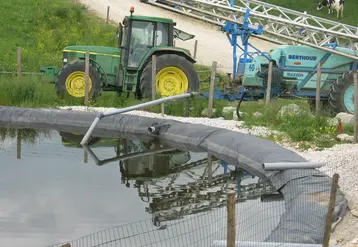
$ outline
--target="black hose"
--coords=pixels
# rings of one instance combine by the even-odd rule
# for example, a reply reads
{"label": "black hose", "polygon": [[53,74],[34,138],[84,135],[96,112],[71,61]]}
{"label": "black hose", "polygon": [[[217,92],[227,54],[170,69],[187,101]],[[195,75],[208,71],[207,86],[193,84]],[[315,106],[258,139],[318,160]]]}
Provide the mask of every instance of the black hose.
{"label": "black hose", "polygon": [[236,112],[239,120],[240,120],[240,116],[239,112],[241,104],[244,98],[247,91],[245,90],[243,93],[243,94],[238,103],[236,108]]}

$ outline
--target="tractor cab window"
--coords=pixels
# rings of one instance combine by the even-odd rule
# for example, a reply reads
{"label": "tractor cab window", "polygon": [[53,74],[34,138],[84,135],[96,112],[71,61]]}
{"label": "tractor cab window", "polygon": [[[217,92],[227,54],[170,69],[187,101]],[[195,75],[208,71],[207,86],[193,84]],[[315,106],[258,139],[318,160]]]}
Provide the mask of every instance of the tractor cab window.
{"label": "tractor cab window", "polygon": [[133,21],[132,24],[132,31],[130,41],[129,53],[128,62],[128,67],[136,68],[140,65],[139,64],[144,56],[149,50],[153,45],[154,39],[154,23],[145,21]]}
{"label": "tractor cab window", "polygon": [[122,37],[122,41],[121,45],[122,47],[126,47],[128,34],[128,25],[126,25],[125,27],[124,25]]}
{"label": "tractor cab window", "polygon": [[165,23],[157,23],[156,40],[156,46],[168,46],[169,44],[169,25]]}

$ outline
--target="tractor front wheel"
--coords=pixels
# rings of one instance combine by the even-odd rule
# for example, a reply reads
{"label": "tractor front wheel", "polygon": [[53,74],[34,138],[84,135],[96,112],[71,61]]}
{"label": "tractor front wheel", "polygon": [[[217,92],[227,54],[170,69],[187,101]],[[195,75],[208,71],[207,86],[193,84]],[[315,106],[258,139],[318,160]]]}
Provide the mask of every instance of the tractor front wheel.
{"label": "tractor front wheel", "polygon": [[[68,96],[78,98],[83,98],[85,95],[85,63],[81,62],[74,62],[76,63],[67,64],[63,67],[59,73],[55,84],[57,96],[61,98]],[[90,65],[89,68],[89,99],[96,100],[100,96],[101,92],[101,84],[100,75],[96,69]]]}
{"label": "tractor front wheel", "polygon": [[342,74],[342,76],[338,78],[331,88],[329,98],[330,107],[335,114],[337,114],[340,112],[344,112],[352,114],[354,114],[354,90],[353,75],[355,71],[350,71]]}
{"label": "tractor front wheel", "polygon": [[[184,57],[174,54],[166,54],[164,55],[160,55],[157,57],[156,72],[156,93],[163,97],[177,95],[185,93],[185,91],[198,91],[200,87],[200,83],[198,75],[196,70],[193,64]],[[141,75],[140,79],[139,86],[141,97],[146,98],[150,98],[152,93],[152,78],[152,62],[150,61],[145,67]]]}

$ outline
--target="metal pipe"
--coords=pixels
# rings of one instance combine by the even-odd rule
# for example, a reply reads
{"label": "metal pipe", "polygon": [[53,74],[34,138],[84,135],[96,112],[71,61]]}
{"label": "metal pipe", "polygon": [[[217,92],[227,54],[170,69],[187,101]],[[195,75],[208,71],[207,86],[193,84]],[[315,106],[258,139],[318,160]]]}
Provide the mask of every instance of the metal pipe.
{"label": "metal pipe", "polygon": [[103,113],[103,117],[105,117],[119,114],[135,110],[151,106],[167,102],[172,100],[188,98],[197,95],[199,95],[199,93],[195,92],[189,92],[191,93],[186,93],[179,95],[172,96],[166,97],[151,101],[140,104],[133,106],[128,107],[121,109],[120,109],[105,113]]}
{"label": "metal pipe", "polygon": [[276,163],[263,163],[263,169],[266,171],[273,171],[291,169],[310,169],[319,168],[325,165],[325,163],[319,162],[278,162]]}
{"label": "metal pipe", "polygon": [[94,121],[88,130],[80,143],[82,146],[88,143],[88,140],[95,128],[98,123],[102,118],[127,112],[155,105],[174,100],[179,99],[188,98],[200,94],[196,92],[189,92],[191,93],[186,93],[179,95],[171,96],[147,102],[133,106],[128,107],[103,113],[98,114]]}
{"label": "metal pipe", "polygon": [[[256,246],[265,247],[322,247],[322,245],[320,244],[311,244],[291,243],[287,243],[267,242],[258,242],[240,241],[236,241],[235,244],[235,246],[240,247],[258,247]],[[228,245],[227,244],[226,240],[215,240],[212,245],[212,247],[225,247]],[[339,245],[330,245],[330,247],[339,247]]]}
{"label": "metal pipe", "polygon": [[115,157],[102,160],[98,159],[98,158],[90,148],[88,145],[83,145],[83,147],[95,162],[97,164],[96,165],[100,166],[113,162],[120,161],[124,161],[130,159],[152,155],[156,154],[160,154],[160,153],[173,151],[178,150],[175,148],[168,147],[164,148],[161,148],[153,150],[146,151],[142,152],[137,152],[120,156],[117,156]]}
{"label": "metal pipe", "polygon": [[[330,52],[334,54],[338,55],[354,60],[358,60],[358,57],[350,54],[327,48],[317,45],[285,35],[283,35],[264,29],[266,33],[283,38],[283,39],[288,40],[312,47],[318,49]],[[209,15],[212,17],[220,18],[226,21],[241,25],[243,24],[237,20],[223,16],[204,10],[203,10],[180,3],[171,1],[169,0],[165,0],[167,2],[196,11]],[[189,13],[185,13],[185,15],[211,23],[220,26],[225,26],[218,21],[213,21],[209,19],[201,17],[197,15]],[[250,15],[257,16],[267,19],[275,20],[279,20],[289,24],[293,24],[281,18],[278,18],[274,16],[266,16],[252,11]],[[352,39],[358,39],[358,36],[351,35],[334,31],[328,29],[324,29],[324,32],[326,32],[338,35],[345,36]],[[262,35],[255,35],[251,35],[256,38],[265,40],[271,42],[277,43],[278,41],[269,37]],[[153,5],[183,14],[183,11],[182,11],[156,3],[150,3]],[[319,28],[312,26],[312,27],[305,24],[295,22],[294,24],[297,25],[308,28],[316,29],[322,32]],[[219,7],[230,10],[232,10],[230,7],[226,6],[219,5]],[[218,4],[207,3],[206,4],[215,6]],[[244,10],[240,10],[240,12],[244,13]],[[279,43],[284,43],[283,41]]]}
{"label": "metal pipe", "polygon": [[83,144],[83,149],[88,153],[95,162],[97,165],[100,161],[94,153],[89,147],[86,143],[84,146]]}
{"label": "metal pipe", "polygon": [[80,144],[83,146],[86,144],[88,144],[88,140],[90,137],[93,131],[98,123],[102,117],[103,116],[98,115],[97,116],[86,133],[82,140]]}
{"label": "metal pipe", "polygon": [[156,131],[156,128],[154,126],[150,126],[148,129],[148,132],[151,134]]}

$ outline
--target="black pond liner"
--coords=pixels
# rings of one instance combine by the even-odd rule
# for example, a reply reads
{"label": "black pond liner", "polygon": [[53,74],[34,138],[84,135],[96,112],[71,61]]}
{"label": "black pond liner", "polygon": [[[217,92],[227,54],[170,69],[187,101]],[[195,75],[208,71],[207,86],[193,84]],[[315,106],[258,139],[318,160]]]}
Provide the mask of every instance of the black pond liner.
{"label": "black pond liner", "polygon": [[[278,225],[264,241],[270,242],[314,244],[323,244],[325,222],[328,209],[328,201],[332,183],[332,179],[316,169],[292,169],[281,171],[264,171],[262,165],[267,162],[306,162],[307,160],[294,152],[286,149],[271,141],[258,138],[254,136],[233,131],[196,124],[183,123],[178,121],[124,114],[107,117],[101,120],[94,131],[92,136],[137,139],[144,141],[158,140],[162,143],[184,151],[206,152],[232,165],[239,166],[249,172],[263,178],[283,194],[285,203],[285,211],[281,217]],[[80,134],[85,134],[98,113],[66,110],[37,108],[0,107],[0,125],[15,126],[19,128],[52,129]],[[338,189],[333,217],[333,223],[345,214],[347,207],[347,201],[342,192]],[[156,126],[156,132],[151,134],[147,131],[150,126]],[[322,199],[323,194],[323,201],[317,200],[318,196]]]}

